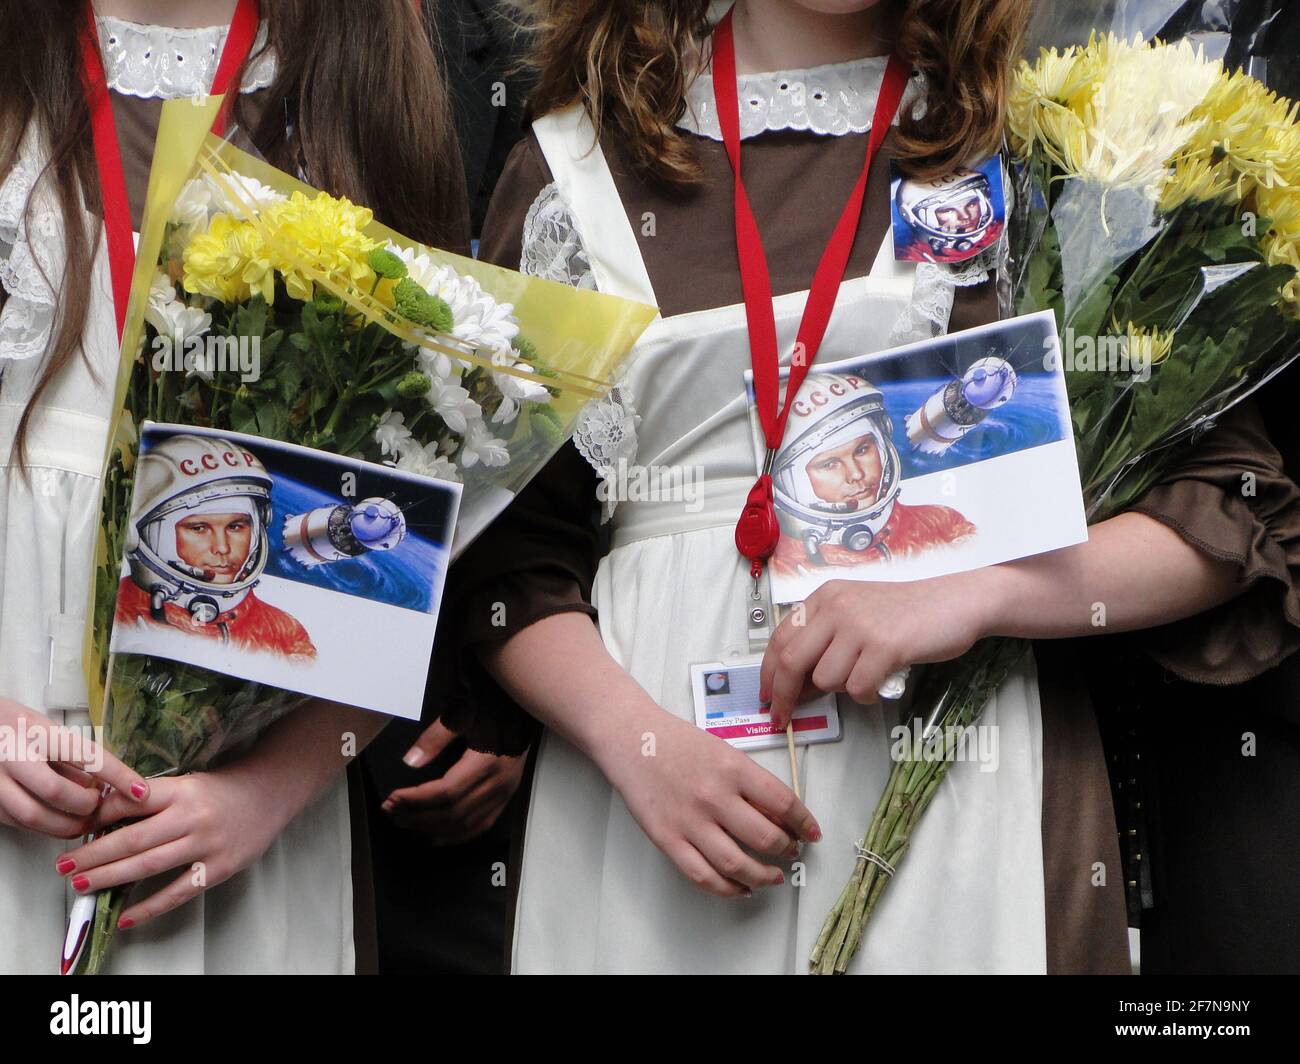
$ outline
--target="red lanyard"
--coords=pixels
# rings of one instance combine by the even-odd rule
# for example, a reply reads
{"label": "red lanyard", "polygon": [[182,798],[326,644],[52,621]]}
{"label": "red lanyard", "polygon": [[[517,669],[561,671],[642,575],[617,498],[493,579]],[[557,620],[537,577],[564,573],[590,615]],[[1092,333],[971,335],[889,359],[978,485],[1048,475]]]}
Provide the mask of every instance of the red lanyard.
{"label": "red lanyard", "polygon": [[[83,73],[99,179],[118,336],[122,336],[135,262],[135,251],[125,179],[107,81],[100,53],[93,9],[88,2],[86,30],[82,39]],[[227,93],[252,48],[259,22],[258,0],[238,0],[211,89],[213,95]],[[227,95],[212,129],[216,134],[224,130],[233,100]]]}
{"label": "red lanyard", "polygon": [[735,530],[737,550],[751,563],[751,573],[757,580],[764,562],[773,552],[781,535],[775,512],[770,466],[783,437],[790,407],[817,353],[829,321],[857,231],[872,162],[893,121],[909,76],[909,66],[896,54],[889,60],[873,117],[864,164],[814,275],[794,346],[804,357],[792,360],[783,404],[778,407],[779,367],[771,282],[763,245],[742,181],[739,109],[731,10],[716,25],[713,35],[712,79],[720,126],[735,179],[735,222],[737,249],[745,303],[757,409],[767,448],[766,467],[751,490]]}

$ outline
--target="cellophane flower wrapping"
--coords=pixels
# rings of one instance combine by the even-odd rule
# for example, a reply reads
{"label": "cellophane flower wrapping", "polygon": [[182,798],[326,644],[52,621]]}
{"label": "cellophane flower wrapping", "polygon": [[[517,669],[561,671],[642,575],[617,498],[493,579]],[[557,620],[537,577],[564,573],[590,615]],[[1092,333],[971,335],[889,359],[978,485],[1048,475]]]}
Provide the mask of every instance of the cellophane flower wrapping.
{"label": "cellophane flower wrapping", "polygon": [[[1003,283],[1005,309],[1018,314],[1050,309],[1055,312],[1089,522],[1121,513],[1174,467],[1220,417],[1300,356],[1300,107],[1295,100],[1300,18],[1275,4],[1209,11],[1166,18],[1171,5],[1148,3],[1041,5],[1030,35],[1035,46],[1013,74],[1005,154],[1014,195]],[[846,972],[871,917],[950,763],[954,729],[975,724],[990,696],[1030,649],[1027,642],[986,639],[961,658],[928,670],[915,695],[925,738],[897,763],[860,844],[863,851],[809,958],[815,973]]]}
{"label": "cellophane flower wrapping", "polygon": [[[207,132],[215,106],[179,101],[164,105],[117,381],[116,416],[110,433],[86,652],[92,714],[109,749],[146,777],[200,770],[309,700],[300,695],[163,658],[108,652],[129,518],[140,427],[145,420],[233,430],[363,459],[463,484],[453,558],[496,516],[569,437],[584,403],[608,390],[655,308],[536,279],[417,244],[375,222],[368,208],[323,194]],[[100,971],[129,887],[102,891],[81,971]]]}

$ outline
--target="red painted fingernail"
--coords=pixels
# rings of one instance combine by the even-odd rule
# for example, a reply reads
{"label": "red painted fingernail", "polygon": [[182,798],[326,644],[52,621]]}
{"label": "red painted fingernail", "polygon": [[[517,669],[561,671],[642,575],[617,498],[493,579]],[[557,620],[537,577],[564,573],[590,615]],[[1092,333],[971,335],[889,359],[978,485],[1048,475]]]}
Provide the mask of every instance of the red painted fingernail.
{"label": "red painted fingernail", "polygon": [[123,916],[118,920],[118,928],[121,930],[127,930],[134,926],[135,921],[129,917]]}
{"label": "red painted fingernail", "polygon": [[770,691],[765,688],[760,688],[759,695],[760,703],[765,704],[770,703]]}
{"label": "red painted fingernail", "polygon": [[136,781],[131,784],[130,789],[131,794],[138,800],[143,800],[149,792],[148,787],[143,781]]}
{"label": "red painted fingernail", "polygon": [[815,842],[820,841],[822,837],[822,833],[819,827],[814,826],[811,830],[809,834],[810,841]]}
{"label": "red painted fingernail", "polygon": [[89,888],[90,884],[88,878],[84,875],[78,875],[71,880],[71,885],[73,889],[79,892],[84,892]]}
{"label": "red painted fingernail", "polygon": [[785,884],[785,878],[783,874],[778,871],[774,884],[778,886]]}
{"label": "red painted fingernail", "polygon": [[76,866],[75,860],[65,857],[58,861],[56,866],[57,870],[60,875],[66,875],[74,870]]}

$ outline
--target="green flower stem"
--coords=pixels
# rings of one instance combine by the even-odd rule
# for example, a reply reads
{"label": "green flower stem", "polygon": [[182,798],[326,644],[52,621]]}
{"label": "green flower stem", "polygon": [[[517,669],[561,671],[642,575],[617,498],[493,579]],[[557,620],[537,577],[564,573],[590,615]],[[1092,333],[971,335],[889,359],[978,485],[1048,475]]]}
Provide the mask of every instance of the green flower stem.
{"label": "green flower stem", "polygon": [[110,888],[101,892],[96,901],[95,915],[85,956],[77,974],[94,975],[100,974],[107,959],[110,947],[117,929],[117,924],[125,905],[130,888],[125,886]]}
{"label": "green flower stem", "polygon": [[[991,696],[1025,652],[1027,644],[1015,640],[995,639],[983,641],[957,661],[934,667],[917,694],[917,706],[940,706],[936,719],[940,737],[911,744],[911,755],[896,761],[874,812],[862,845],[896,869],[905,855],[915,830],[947,774],[958,738],[947,730],[952,725],[974,725]],[[810,970],[817,974],[841,974],[846,972],[861,943],[873,912],[892,878],[873,863],[857,857],[848,882],[827,917],[809,957]],[[937,741],[940,745],[926,759],[926,749]]]}

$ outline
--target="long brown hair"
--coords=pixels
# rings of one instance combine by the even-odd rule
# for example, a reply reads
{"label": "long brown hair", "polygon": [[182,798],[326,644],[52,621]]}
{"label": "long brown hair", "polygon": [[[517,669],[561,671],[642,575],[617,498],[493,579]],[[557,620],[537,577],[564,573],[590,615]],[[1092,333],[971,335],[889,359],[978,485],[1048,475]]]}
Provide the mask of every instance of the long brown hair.
{"label": "long brown hair", "polygon": [[[300,167],[314,185],[370,206],[382,222],[423,243],[444,246],[465,241],[461,163],[442,74],[427,28],[411,0],[349,0],[322,4],[311,0],[262,0],[261,9],[277,61],[276,79],[259,94],[260,114],[254,118],[249,99],[241,96],[233,115],[268,161],[293,173]],[[81,74],[80,39],[87,16],[87,0],[6,0],[0,7],[0,38],[7,52],[0,66],[0,181],[15,165],[24,132],[33,125],[49,152],[46,174],[64,220],[66,265],[63,278],[49,279],[60,296],[56,322],[35,389],[18,424],[13,454],[16,465],[24,466],[26,432],[38,399],[79,350],[90,302],[88,278],[101,224],[82,225],[83,204],[98,217],[99,189]],[[285,131],[290,119],[296,131],[291,142]]]}
{"label": "long brown hair", "polygon": [[[529,105],[535,116],[579,103],[586,107],[597,129],[617,137],[642,175],[670,186],[690,186],[701,176],[691,143],[675,126],[685,109],[685,95],[700,49],[711,30],[708,18],[709,0],[521,0],[538,29],[535,63],[539,74]],[[1000,146],[1012,63],[1017,56],[1031,0],[887,0],[899,8],[895,49],[929,80],[925,114],[901,116],[897,136],[900,164],[912,177],[931,178],[950,172],[960,164],[987,157]]]}

